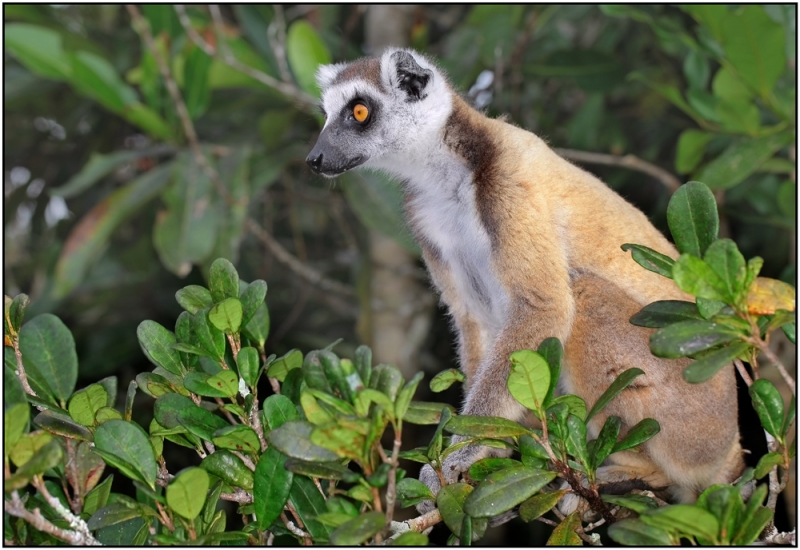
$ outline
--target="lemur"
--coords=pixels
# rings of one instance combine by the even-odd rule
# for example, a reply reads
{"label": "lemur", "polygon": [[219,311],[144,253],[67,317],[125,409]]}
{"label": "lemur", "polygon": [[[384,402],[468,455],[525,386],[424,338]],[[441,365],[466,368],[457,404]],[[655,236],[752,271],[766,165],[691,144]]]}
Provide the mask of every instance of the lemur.
{"label": "lemur", "polygon": [[[331,178],[356,167],[384,170],[403,184],[407,217],[432,279],[452,317],[457,334],[460,364],[468,379],[462,414],[499,416],[518,421],[526,420],[526,410],[511,397],[506,386],[512,351],[537,348],[546,337],[557,337],[564,345],[564,365],[559,391],[580,395],[590,408],[620,373],[635,366],[646,371],[589,423],[588,435],[595,438],[609,414],[621,417],[623,433],[647,416],[660,422],[661,432],[642,446],[641,452],[619,452],[611,456],[598,476],[611,481],[638,479],[655,488],[667,488],[673,500],[690,502],[709,484],[733,482],[744,466],[738,432],[736,383],[733,369],[723,369],[708,382],[692,386],[681,377],[688,360],[657,359],[649,351],[650,330],[630,325],[629,318],[643,306],[659,299],[689,300],[670,280],[640,267],[620,248],[623,243],[640,243],[675,259],[678,254],[673,245],[649,222],[645,215],[592,175],[561,158],[534,134],[476,111],[451,87],[442,71],[423,55],[408,49],[388,49],[381,57],[319,67],[317,75],[326,122],[306,161],[315,172]],[[444,480],[451,484],[477,460],[499,451],[470,445],[450,454],[443,463]],[[419,477],[436,493],[440,489],[438,475],[427,465]]]}

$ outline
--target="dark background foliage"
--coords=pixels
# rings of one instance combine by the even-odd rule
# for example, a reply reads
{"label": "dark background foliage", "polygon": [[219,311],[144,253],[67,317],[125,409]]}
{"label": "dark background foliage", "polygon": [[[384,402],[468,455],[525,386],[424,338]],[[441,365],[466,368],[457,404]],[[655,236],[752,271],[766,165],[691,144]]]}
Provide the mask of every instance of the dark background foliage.
{"label": "dark background foliage", "polygon": [[[796,282],[795,119],[795,6],[599,6],[595,5],[399,6],[386,24],[378,6],[224,5],[217,26],[207,8],[191,5],[185,14],[200,37],[245,65],[297,90],[288,96],[204,53],[191,39],[172,6],[141,7],[180,87],[201,143],[235,203],[226,200],[194,162],[180,120],[155,61],[132,26],[129,14],[121,5],[5,5],[4,10],[4,294],[30,294],[29,317],[49,311],[62,318],[77,338],[81,385],[116,373],[122,387],[149,366],[135,338],[137,324],[151,318],[170,328],[181,311],[173,296],[181,286],[202,282],[213,259],[223,256],[235,263],[243,280],[266,279],[272,327],[267,352],[320,348],[341,337],[337,352],[348,357],[360,342],[374,346],[377,359],[431,374],[457,364],[446,312],[436,307],[413,243],[401,221],[399,188],[375,175],[348,175],[333,183],[314,176],[302,162],[320,127],[320,114],[296,98],[319,93],[309,78],[319,62],[351,60],[380,49],[382,32],[436,57],[456,87],[466,93],[486,70],[494,77],[490,86],[469,93],[492,116],[506,114],[512,122],[543,136],[553,147],[601,153],[604,163],[580,163],[646,212],[657,227],[666,230],[665,208],[674,184],[698,178],[714,189],[722,217],[721,234],[735,240],[746,257],[764,257],[763,275]],[[299,262],[288,266],[244,221],[249,217]],[[662,178],[608,163],[630,154],[667,174]],[[396,285],[382,278],[380,250],[400,259],[394,267],[404,280]],[[302,266],[341,284],[331,289],[304,278]],[[158,184],[136,184],[158,167],[168,171]],[[436,398],[459,401],[458,388]],[[142,423],[151,412],[142,397]]]}

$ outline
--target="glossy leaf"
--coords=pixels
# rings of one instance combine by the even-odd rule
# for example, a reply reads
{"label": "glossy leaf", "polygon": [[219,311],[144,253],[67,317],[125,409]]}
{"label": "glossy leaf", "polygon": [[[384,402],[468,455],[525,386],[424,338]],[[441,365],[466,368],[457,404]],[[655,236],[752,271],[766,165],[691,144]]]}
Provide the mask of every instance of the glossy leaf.
{"label": "glossy leaf", "polygon": [[75,439],[86,441],[92,441],[93,437],[91,432],[85,427],[76,423],[68,416],[52,410],[45,410],[37,415],[33,420],[34,424],[51,433],[65,437]]}
{"label": "glossy leaf", "polygon": [[240,349],[236,359],[238,369],[240,375],[247,385],[252,388],[256,386],[260,370],[260,364],[258,350],[252,347],[244,347]]}
{"label": "glossy leaf", "polygon": [[[473,491],[473,487],[465,483],[457,483],[447,485],[440,490],[436,498],[437,506],[447,527],[455,534],[461,534],[464,520],[467,516],[464,510],[465,501]],[[477,533],[480,536],[485,529],[487,524],[485,519],[473,520],[478,524],[473,526],[473,539]]]}
{"label": "glossy leaf", "polygon": [[586,424],[598,413],[615,397],[633,381],[638,376],[644,374],[643,370],[636,368],[631,368],[620,374],[603,394],[598,399],[586,416]]}
{"label": "glossy leaf", "polygon": [[357,482],[361,477],[360,475],[337,462],[309,462],[302,460],[291,458],[286,461],[285,466],[288,470],[296,474],[304,475],[315,478],[337,480],[345,480],[346,482],[353,483]]}
{"label": "glossy leaf", "polygon": [[[110,455],[119,459],[130,465],[135,473],[136,478],[154,488],[157,472],[157,468],[152,448],[143,429],[136,424],[120,420],[110,420],[100,425],[96,430],[94,436],[95,448],[104,452],[104,458]],[[120,468],[119,462],[112,464]],[[125,470],[126,474],[132,473]]]}
{"label": "glossy leaf", "polygon": [[234,398],[237,394],[238,390],[238,377],[232,370],[222,370],[221,371],[207,379],[206,382],[209,386],[224,393],[224,395],[230,398]]}
{"label": "glossy leaf", "polygon": [[380,364],[375,367],[370,380],[369,387],[382,392],[389,397],[390,400],[394,401],[404,382],[403,377],[399,370],[395,366],[384,364]]}
{"label": "glossy leaf", "polygon": [[734,342],[720,349],[704,355],[703,357],[697,359],[684,369],[683,374],[684,379],[690,383],[701,383],[710,379],[720,370],[726,366],[731,364],[732,361],[746,351],[751,346],[744,342]]}
{"label": "glossy leaf", "polygon": [[220,387],[212,387],[208,382],[211,377],[210,374],[198,372],[189,372],[184,378],[183,382],[187,390],[197,395],[211,397],[227,397],[229,394]]}
{"label": "glossy leaf", "polygon": [[208,316],[208,320],[219,330],[226,334],[232,334],[238,332],[241,326],[242,320],[242,303],[236,298],[228,298],[213,306],[209,311]]}
{"label": "glossy leaf", "polygon": [[784,404],[779,392],[775,386],[768,380],[761,378],[753,382],[749,389],[749,393],[754,407],[758,415],[764,429],[779,440],[783,439],[782,427],[784,418]]}
{"label": "glossy leaf", "polygon": [[267,371],[268,376],[276,379],[282,383],[290,370],[301,367],[303,363],[303,354],[298,350],[294,349],[272,362]]}
{"label": "glossy leaf", "polygon": [[687,253],[698,257],[702,257],[709,245],[717,238],[719,230],[719,221],[715,199],[708,187],[700,182],[692,181],[681,186],[671,197],[667,210],[667,220],[677,248],[682,253]]}
{"label": "glossy leaf", "polygon": [[744,289],[744,284],[746,276],[746,269],[745,260],[735,243],[729,239],[718,239],[709,246],[705,253],[704,260],[719,277],[723,282],[726,288],[728,295],[732,298],[737,298]]}
{"label": "glossy leaf", "polygon": [[213,303],[210,292],[204,287],[197,285],[189,285],[177,291],[175,296],[177,301],[185,310],[191,314],[195,314],[199,310],[212,306]]}
{"label": "glossy leaf", "polygon": [[419,425],[435,425],[439,423],[443,409],[448,408],[451,413],[455,412],[455,408],[448,404],[443,403],[427,402],[411,401],[403,419],[406,422]]}
{"label": "glossy leaf", "polygon": [[5,446],[6,453],[10,452],[9,456],[12,462],[19,468],[29,461],[35,454],[38,450],[51,441],[53,437],[50,433],[43,431],[36,431],[30,433],[24,434],[17,440],[13,446]]}
{"label": "glossy leaf", "polygon": [[240,458],[229,451],[224,449],[220,449],[204,458],[200,465],[200,467],[220,478],[228,484],[249,491],[253,490],[254,482],[254,473],[246,467]]}
{"label": "glossy leaf", "polygon": [[444,429],[450,433],[469,437],[492,438],[514,437],[528,433],[528,429],[517,423],[500,417],[457,415],[450,419]]}
{"label": "glossy leaf", "polygon": [[315,427],[306,421],[298,420],[290,420],[270,432],[268,438],[271,445],[284,454],[290,457],[313,462],[328,462],[337,460],[339,457],[328,449],[315,444],[310,440]]}
{"label": "glossy leaf", "polygon": [[118,524],[130,520],[134,518],[141,517],[142,513],[137,507],[132,507],[122,503],[117,502],[108,505],[96,511],[88,520],[87,525],[90,530],[100,529]]}
{"label": "glossy leaf", "polygon": [[551,406],[562,404],[566,406],[570,414],[574,415],[580,419],[585,420],[587,413],[587,407],[585,401],[581,398],[575,395],[567,394],[568,395],[563,395],[553,400],[550,405]]}
{"label": "glossy leaf", "polygon": [[63,461],[64,453],[60,445],[57,440],[52,439],[36,451],[13,475],[5,478],[4,489],[6,491],[19,490],[26,486],[32,477],[42,475],[48,470],[57,466]]}
{"label": "glossy leaf", "polygon": [[650,303],[630,318],[630,323],[638,326],[650,328],[661,328],[671,324],[689,320],[698,320],[702,319],[696,304],[690,302],[675,300],[664,300]]}
{"label": "glossy leaf", "polygon": [[203,468],[191,467],[180,472],[166,488],[166,502],[172,510],[183,518],[191,520],[195,519],[201,512],[205,503],[209,486],[209,476]]}
{"label": "glossy leaf", "polygon": [[702,298],[724,302],[732,301],[733,297],[729,295],[724,281],[701,259],[688,254],[683,254],[678,259],[673,267],[673,278],[680,289],[688,293]]}
{"label": "glossy leaf", "polygon": [[621,419],[616,416],[609,416],[606,420],[591,448],[590,459],[590,466],[592,470],[596,470],[611,453],[617,441],[621,425]]}
{"label": "glossy leaf", "polygon": [[242,318],[242,326],[246,326],[255,314],[259,306],[263,305],[267,292],[267,283],[261,279],[250,282],[246,289],[242,291],[239,297],[243,309]]}
{"label": "glossy leaf", "polygon": [[68,408],[71,418],[80,424],[87,426],[93,426],[95,422],[95,415],[99,409],[105,407],[108,400],[108,395],[105,389],[98,384],[92,384],[86,388],[75,393],[70,400]]}
{"label": "glossy leaf", "polygon": [[372,371],[372,351],[368,346],[362,345],[354,351],[354,366],[365,386],[369,387]]}
{"label": "glossy leaf", "polygon": [[438,373],[430,382],[430,389],[435,393],[443,391],[449,388],[453,383],[462,382],[466,379],[463,373],[457,369],[448,369]]}
{"label": "glossy leaf", "polygon": [[367,541],[383,529],[386,522],[383,512],[371,511],[350,520],[335,529],[330,535],[330,540],[331,544],[339,546],[355,546]]}
{"label": "glossy leaf", "polygon": [[611,525],[608,530],[608,535],[617,543],[628,546],[670,546],[674,544],[667,531],[659,527],[649,525],[640,519],[623,519]]}
{"label": "glossy leaf", "polygon": [[[30,406],[25,402],[14,405],[4,412],[3,420],[4,424],[3,440],[4,456],[8,456],[23,434],[27,430],[30,417]],[[15,459],[15,464],[19,465]]]}
{"label": "glossy leaf", "polygon": [[528,499],[521,504],[519,511],[521,519],[526,522],[532,521],[549,511],[556,505],[563,495],[567,493],[567,490],[561,490],[548,493],[540,493],[533,496]]}
{"label": "glossy leaf", "polygon": [[214,432],[212,441],[217,448],[228,449],[254,454],[261,452],[261,446],[256,432],[251,427],[240,425],[234,426],[227,426]]}
{"label": "glossy leaf", "polygon": [[640,515],[640,519],[648,525],[665,529],[676,529],[685,534],[702,538],[712,541],[712,544],[716,544],[717,537],[719,530],[719,522],[713,515],[700,507],[691,505],[679,504],[646,511]]}
{"label": "glossy leaf", "polygon": [[676,358],[691,355],[718,345],[734,341],[743,337],[742,333],[722,324],[701,320],[691,320],[670,325],[660,329],[650,336],[650,347],[653,354],[659,357]]}
{"label": "glossy leaf", "polygon": [[177,418],[180,425],[187,429],[188,432],[206,441],[212,441],[214,432],[229,425],[227,421],[216,415],[206,409],[199,406],[193,406],[178,410],[177,414]]}
{"label": "glossy leaf", "polygon": [[146,320],[139,324],[137,331],[137,336],[141,347],[145,354],[152,363],[163,368],[169,372],[176,375],[182,376],[183,368],[178,353],[173,347],[177,341],[173,333],[154,321]]}
{"label": "glossy leaf", "polygon": [[530,410],[541,410],[550,386],[550,368],[546,360],[538,353],[528,350],[521,350],[511,354],[510,359],[511,363],[510,372],[507,382],[507,386],[511,394],[517,401]]}
{"label": "glossy leaf", "polygon": [[429,542],[428,538],[425,534],[409,531],[402,534],[391,542],[391,546],[427,546]]}
{"label": "glossy leaf", "polygon": [[224,362],[224,357],[226,346],[226,341],[224,333],[218,329],[208,319],[209,309],[203,309],[196,312],[191,321],[192,331],[201,347],[207,351],[211,357],[220,363]]}
{"label": "glossy leaf", "polygon": [[418,372],[400,391],[396,399],[395,417],[401,419],[405,416],[417,387],[423,378],[424,374],[422,372]]}
{"label": "glossy leaf", "polygon": [[297,420],[298,416],[297,411],[294,405],[285,395],[275,394],[265,399],[262,405],[262,409],[267,429],[275,430],[290,420]]}
{"label": "glossy leaf", "polygon": [[75,342],[69,330],[59,318],[54,315],[47,313],[35,317],[23,325],[19,333],[19,346],[25,365],[26,372],[29,378],[34,378],[48,389],[64,406],[74,390],[78,373],[78,366]]}
{"label": "glossy leaf", "polygon": [[482,459],[472,464],[468,471],[470,479],[474,481],[480,481],[484,479],[490,474],[505,468],[522,465],[520,461],[508,458],[499,458],[491,457]]}
{"label": "glossy leaf", "polygon": [[396,487],[397,491],[397,496],[401,503],[401,507],[406,507],[413,506],[425,500],[435,500],[434,496],[428,487],[420,481],[412,478],[404,478],[398,482]]}
{"label": "glossy leaf", "polygon": [[86,495],[83,503],[82,514],[92,515],[101,508],[105,507],[108,502],[114,477],[115,476],[111,475],[93,489]]}
{"label": "glossy leaf", "polygon": [[623,438],[614,445],[612,453],[617,452],[635,447],[643,443],[653,437],[660,431],[660,425],[656,420],[649,418],[645,418],[632,427]]}
{"label": "glossy leaf", "polygon": [[256,467],[253,491],[256,516],[260,529],[267,529],[279,516],[289,496],[294,475],[283,466],[287,458],[274,448],[269,448],[261,457]]}
{"label": "glossy leaf", "polygon": [[367,420],[358,420],[351,422],[348,426],[343,425],[342,418],[338,422],[314,428],[310,436],[311,442],[316,445],[332,451],[338,456],[359,460],[363,460],[368,426]]}
{"label": "glossy leaf", "polygon": [[566,448],[569,454],[573,456],[576,460],[586,467],[590,467],[589,454],[586,439],[586,425],[582,420],[573,414],[570,414],[567,419],[567,431],[565,439]]}
{"label": "glossy leaf", "polygon": [[293,480],[290,495],[290,500],[297,511],[301,520],[305,524],[307,532],[311,535],[314,541],[321,543],[328,541],[332,530],[331,528],[322,524],[315,519],[317,516],[327,511],[325,500],[312,480],[303,476],[295,476]]}
{"label": "glossy leaf", "polygon": [[639,494],[631,494],[623,496],[602,494],[601,497],[603,501],[615,505],[627,508],[640,514],[648,510],[660,507],[655,499]]}
{"label": "glossy leaf", "polygon": [[474,518],[485,517],[494,517],[510,509],[524,501],[537,492],[556,477],[556,473],[547,471],[530,468],[526,466],[515,466],[492,473],[479,483],[465,501],[464,506],[464,511]]}
{"label": "glossy leaf", "polygon": [[223,258],[219,258],[212,263],[209,273],[209,288],[213,301],[218,303],[228,298],[238,298],[239,294],[239,279],[237,271],[231,262]]}
{"label": "glossy leaf", "polygon": [[582,542],[575,530],[581,527],[580,515],[577,512],[570,515],[557,525],[548,539],[546,546],[582,546]]}
{"label": "glossy leaf", "polygon": [[623,251],[631,250],[632,259],[641,266],[648,270],[669,278],[672,278],[672,267],[674,263],[673,259],[654,250],[641,245],[627,243],[620,246]]}
{"label": "glossy leaf", "polygon": [[705,183],[712,189],[727,189],[733,187],[755,172],[762,164],[793,139],[790,133],[778,133],[754,138],[744,138],[731,144],[723,153],[706,165],[694,175],[694,178]]}

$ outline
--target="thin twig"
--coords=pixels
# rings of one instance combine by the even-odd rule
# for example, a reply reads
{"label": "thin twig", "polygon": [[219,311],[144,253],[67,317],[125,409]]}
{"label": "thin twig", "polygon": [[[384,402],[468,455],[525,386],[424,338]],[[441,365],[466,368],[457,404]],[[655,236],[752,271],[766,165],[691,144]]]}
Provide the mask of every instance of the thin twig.
{"label": "thin twig", "polygon": [[285,82],[291,82],[291,76],[288,65],[287,60],[285,42],[286,44],[286,20],[282,5],[278,4],[273,5],[274,16],[268,28],[268,41],[278,64],[281,77]]}
{"label": "thin twig", "polygon": [[132,18],[134,26],[141,35],[154,58],[173,102],[187,140],[193,152],[195,161],[209,178],[222,198],[230,205],[235,204],[227,189],[221,181],[215,169],[211,166],[202,150],[198,137],[187,108],[176,82],[172,75],[168,64],[155,44],[148,21],[141,15],[137,6],[129,4],[126,7]]}
{"label": "thin twig", "polygon": [[235,488],[235,493],[221,493],[219,498],[222,500],[236,502],[240,504],[249,504],[253,503],[254,499],[252,494],[245,491],[239,488]]}
{"label": "thin twig", "polygon": [[24,520],[34,528],[44,533],[48,534],[73,546],[100,546],[100,543],[89,533],[85,534],[80,532],[63,529],[58,527],[53,524],[42,515],[40,509],[36,508],[32,511],[27,510],[19,497],[18,493],[14,491],[11,496],[11,500],[4,500],[4,511],[10,515]]}
{"label": "thin twig", "polygon": [[[401,445],[402,429],[395,430],[395,434],[392,453],[390,461],[390,469],[388,477],[386,496],[386,528],[390,527],[392,522],[396,500],[396,475],[399,464],[399,454]],[[382,448],[378,448],[382,451]]]}
{"label": "thin twig", "polygon": [[36,476],[31,479],[31,484],[37,489],[48,504],[52,507],[54,511],[68,523],[70,528],[82,537],[83,542],[78,543],[82,545],[90,545],[99,546],[100,544],[92,535],[85,521],[65,507],[58,498],[52,496],[47,489],[42,477]]}
{"label": "thin twig", "polygon": [[578,162],[585,163],[624,167],[633,170],[645,173],[659,180],[672,194],[681,186],[681,182],[674,176],[665,170],[657,166],[630,154],[624,156],[589,152],[560,148],[556,148],[555,152],[564,158]]}
{"label": "thin twig", "polygon": [[762,345],[759,345],[760,351],[764,353],[773,364],[774,364],[789,387],[793,396],[796,396],[796,387],[795,382],[782,363],[769,346],[767,342],[762,341]]}
{"label": "thin twig", "polygon": [[277,260],[290,269],[297,275],[324,291],[336,293],[348,298],[355,298],[356,294],[354,289],[337,281],[327,278],[317,271],[299,261],[295,256],[290,253],[276,240],[253,220],[249,218],[244,222],[247,227],[268,249]]}
{"label": "thin twig", "polygon": [[[18,338],[14,335],[11,339],[15,355],[17,367],[15,373],[20,380],[24,390],[28,394],[34,397],[38,397],[31,387],[28,381],[24,368],[22,356],[20,351]],[[44,411],[46,408],[40,405],[34,405],[40,411]]]}
{"label": "thin twig", "polygon": [[[228,47],[224,37],[224,28],[218,5],[209,5],[209,10],[213,19],[218,43],[220,47],[216,48],[205,41],[194,29],[183,5],[176,5],[175,9],[181,23],[190,39],[207,54],[220,60],[229,66],[282,93],[292,100],[298,108],[308,113],[316,113],[317,101],[311,96],[294,85],[289,78],[284,78],[283,82],[261,71],[243,63],[234,56]],[[282,57],[275,51],[280,66]]]}
{"label": "thin twig", "polygon": [[245,466],[249,469],[254,472],[256,467],[250,458],[245,455],[239,451],[230,451],[235,455],[241,459]]}
{"label": "thin twig", "polygon": [[734,363],[740,375],[748,387],[752,386],[753,380],[749,375],[744,365],[740,359],[734,359]]}

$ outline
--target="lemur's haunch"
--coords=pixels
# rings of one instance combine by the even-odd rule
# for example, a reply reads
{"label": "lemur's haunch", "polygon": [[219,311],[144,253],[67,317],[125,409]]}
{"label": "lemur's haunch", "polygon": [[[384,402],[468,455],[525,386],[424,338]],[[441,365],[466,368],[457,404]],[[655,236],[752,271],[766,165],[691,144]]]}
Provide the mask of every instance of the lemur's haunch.
{"label": "lemur's haunch", "polygon": [[[307,161],[313,170],[330,178],[359,166],[386,171],[403,182],[408,218],[434,282],[449,309],[457,329],[460,361],[469,381],[462,414],[499,416],[522,421],[526,410],[511,397],[506,387],[511,352],[537,348],[544,338],[555,336],[565,345],[565,361],[560,390],[581,396],[590,408],[620,372],[636,366],[646,372],[588,424],[589,436],[595,438],[609,414],[622,418],[622,433],[647,416],[660,422],[662,432],[645,444],[642,452],[613,453],[600,475],[609,480],[640,478],[655,488],[671,486],[674,499],[690,501],[709,484],[733,482],[743,468],[737,421],[737,396],[734,370],[725,368],[706,383],[691,386],[681,376],[687,361],[657,359],[649,353],[648,339],[652,330],[631,326],[627,320],[641,307],[656,300],[689,299],[670,280],[640,267],[619,247],[625,243],[642,244],[676,259],[677,251],[642,213],[596,178],[559,157],[536,135],[476,111],[451,88],[441,70],[415,51],[391,49],[378,58],[364,58],[351,63],[323,66],[317,71],[326,123]],[[475,461],[497,450],[467,447],[449,455],[444,464],[445,479],[451,483]],[[428,466],[420,477],[436,492],[440,482]]]}

